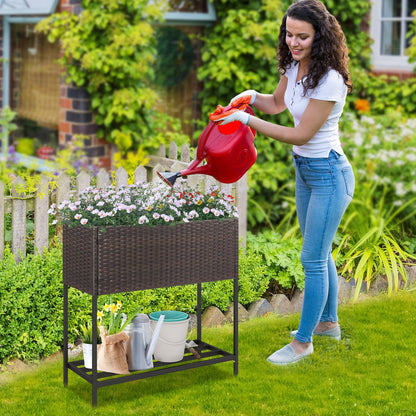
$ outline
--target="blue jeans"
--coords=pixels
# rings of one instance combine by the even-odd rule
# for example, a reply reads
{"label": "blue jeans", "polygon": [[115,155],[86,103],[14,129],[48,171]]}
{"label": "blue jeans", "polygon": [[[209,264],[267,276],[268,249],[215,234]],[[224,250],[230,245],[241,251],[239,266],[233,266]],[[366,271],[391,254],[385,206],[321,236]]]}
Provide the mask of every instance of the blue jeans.
{"label": "blue jeans", "polygon": [[301,318],[296,338],[300,343],[312,342],[312,334],[319,321],[324,322],[328,321],[337,322],[338,284],[338,275],[332,255],[332,243],[343,215],[353,196],[355,184],[353,170],[347,158],[332,150],[327,158],[310,158],[293,155],[293,160],[296,172],[296,204],[298,220],[303,238],[301,260],[305,275],[305,282],[304,297]]}

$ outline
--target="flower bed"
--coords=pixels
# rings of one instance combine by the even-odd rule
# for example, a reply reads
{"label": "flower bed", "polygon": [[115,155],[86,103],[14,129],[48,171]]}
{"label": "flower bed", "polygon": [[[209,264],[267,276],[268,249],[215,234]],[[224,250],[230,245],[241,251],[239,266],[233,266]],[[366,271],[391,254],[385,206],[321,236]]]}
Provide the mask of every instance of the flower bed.
{"label": "flower bed", "polygon": [[86,189],[70,201],[65,201],[58,205],[53,204],[48,212],[54,217],[53,223],[60,222],[69,226],[84,226],[88,227],[101,226],[126,225],[134,226],[139,225],[153,225],[179,223],[186,223],[199,220],[233,218],[238,216],[237,209],[233,204],[234,200],[231,195],[227,195],[216,186],[210,188],[203,193],[189,187],[186,181],[182,180],[173,188],[169,188],[162,184],[139,183],[117,188],[111,186],[101,189],[90,187]]}

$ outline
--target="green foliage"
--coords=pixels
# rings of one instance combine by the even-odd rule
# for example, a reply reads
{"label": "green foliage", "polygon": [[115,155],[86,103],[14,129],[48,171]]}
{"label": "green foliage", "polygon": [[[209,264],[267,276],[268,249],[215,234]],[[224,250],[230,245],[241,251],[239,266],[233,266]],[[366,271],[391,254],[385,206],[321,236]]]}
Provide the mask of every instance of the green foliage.
{"label": "green foliage", "polygon": [[[374,198],[377,185],[368,181],[359,186],[353,199],[347,215],[346,215],[340,228],[340,232],[344,235],[334,253],[337,262],[342,264],[341,273],[345,278],[354,278],[357,286],[354,298],[358,297],[363,281],[367,282],[367,288],[371,286],[371,282],[376,276],[385,275],[388,282],[388,292],[397,291],[399,287],[399,274],[406,282],[407,276],[405,265],[407,260],[416,258],[409,253],[407,248],[401,239],[404,232],[402,225],[406,218],[401,215],[407,207],[412,208],[409,216],[414,217],[416,213],[415,205],[416,197],[410,199],[397,207],[392,204],[387,204],[385,192],[380,198]],[[340,260],[339,255],[341,250],[343,254]]]}
{"label": "green foliage", "polygon": [[17,129],[17,125],[12,121],[15,119],[17,113],[11,110],[9,106],[5,106],[2,110],[1,112],[0,119],[0,126],[3,128],[1,129],[4,135],[12,132]]}
{"label": "green foliage", "polygon": [[[384,195],[389,204],[396,206],[400,206],[416,196],[416,187],[414,183],[414,178],[416,174],[416,122],[415,118],[407,118],[398,112],[372,117],[365,115],[359,117],[351,113],[344,114],[341,130],[342,134],[342,139],[346,153],[351,160],[356,173],[356,180],[358,191],[353,199],[367,196],[361,193],[359,188],[368,186],[368,183],[377,185],[372,192],[372,198],[377,202]],[[406,218],[404,226],[408,233],[414,234],[416,223],[415,218],[409,215],[412,205],[403,211],[402,216]]]}
{"label": "green foliage", "polygon": [[203,64],[198,73],[198,77],[204,81],[203,102],[203,112],[207,113],[213,111],[219,103],[228,103],[230,99],[240,91],[251,88],[267,91],[273,91],[276,85],[277,75],[277,67],[275,59],[278,28],[276,24],[283,16],[281,4],[279,1],[262,1],[259,9],[244,8],[240,6],[235,8],[229,3],[226,10],[218,10],[219,21],[207,34],[202,53]]}
{"label": "green foliage", "polygon": [[123,306],[121,301],[117,301],[116,303],[112,303],[112,299],[110,297],[110,303],[104,305],[103,311],[98,311],[98,318],[100,322],[100,326],[104,327],[107,335],[113,335],[118,333],[124,330],[124,329],[130,322],[138,312],[137,310],[128,316],[123,312],[121,310]]}
{"label": "green foliage", "polygon": [[1,336],[0,343],[0,363],[9,357],[18,358],[27,361],[32,361],[51,354],[59,350],[62,342],[62,273],[61,248],[57,246],[46,252],[44,256],[36,255],[29,255],[16,265],[14,257],[6,246],[4,258],[0,264],[0,332]]}
{"label": "green foliage", "polygon": [[66,71],[67,83],[71,82],[80,87],[85,87],[91,97],[91,107],[95,114],[95,121],[99,127],[98,136],[116,144],[120,151],[125,152],[131,149],[137,149],[157,128],[159,120],[153,109],[158,97],[150,82],[153,77],[153,67],[156,51],[154,25],[162,20],[166,4],[166,0],[158,0],[150,2],[146,0],[82,0],[83,11],[78,15],[72,15],[66,12],[53,14],[37,25],[37,30],[47,34],[50,42],[61,41],[63,53],[60,63]]}
{"label": "green foliage", "polygon": [[[93,333],[92,322],[90,321],[86,321],[88,322],[79,325],[79,329],[77,331],[78,334],[83,343],[88,344],[92,344],[93,342],[92,331]],[[101,339],[99,334],[97,332],[97,343],[101,343]]]}
{"label": "green foliage", "polygon": [[290,239],[285,239],[279,234],[270,230],[265,230],[264,232],[256,236],[250,233],[247,236],[247,243],[252,249],[256,253],[262,256],[264,262],[267,268],[265,273],[272,283],[275,283],[282,288],[286,289],[290,289],[296,286],[302,290],[304,287],[304,277],[303,268],[300,260],[301,246],[301,240],[296,238]]}
{"label": "green foliage", "polygon": [[371,114],[380,115],[387,114],[398,111],[407,116],[412,117],[416,110],[416,77],[410,78],[403,81],[396,76],[380,75],[376,75],[358,68],[352,68],[352,76],[354,84],[354,90],[352,95],[347,101],[349,104],[350,110],[355,111],[355,106],[358,99],[363,98],[370,102]]}
{"label": "green foliage", "polygon": [[416,139],[414,119],[406,119],[400,112],[391,112],[381,116],[373,116],[363,115],[359,117],[352,113],[345,113],[341,127],[344,146],[354,168],[356,179],[356,188],[354,197],[340,226],[340,235],[334,255],[344,277],[353,279],[357,282],[356,298],[363,282],[369,287],[374,279],[381,274],[387,277],[389,293],[398,288],[398,277],[400,273],[405,279],[407,275],[404,266],[415,251],[411,243],[414,238],[416,190],[413,179],[416,173],[415,166]]}
{"label": "green foliage", "polygon": [[[347,43],[349,49],[350,65],[350,70],[354,68],[361,68],[365,70],[369,70],[371,66],[371,45],[372,41],[370,37],[369,32],[366,28],[368,25],[368,17],[371,11],[371,3],[366,0],[353,0],[346,2],[342,2],[334,0],[323,0],[323,2],[331,13],[336,17],[339,22],[346,37]],[[353,83],[357,80],[353,77]]]}
{"label": "green foliage", "polygon": [[408,55],[410,63],[411,62],[416,62],[416,9],[412,14],[413,18],[414,18],[410,25],[408,35],[409,39],[409,45],[407,49],[406,50],[406,54]]}
{"label": "green foliage", "polygon": [[[245,254],[240,250],[239,267],[239,302],[245,307],[262,296],[268,287],[269,281],[267,274],[266,266],[263,261],[260,255],[257,253],[248,245]],[[205,308],[211,305],[215,305],[220,309],[225,311],[233,300],[233,281],[228,280],[224,281],[212,282],[203,285],[202,290],[202,307]]]}

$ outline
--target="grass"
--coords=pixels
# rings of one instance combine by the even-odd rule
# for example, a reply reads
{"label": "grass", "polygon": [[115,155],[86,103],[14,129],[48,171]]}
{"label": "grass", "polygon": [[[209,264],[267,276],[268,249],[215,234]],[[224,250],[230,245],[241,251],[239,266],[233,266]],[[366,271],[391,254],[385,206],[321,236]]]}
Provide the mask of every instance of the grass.
{"label": "grass", "polygon": [[[341,342],[326,338],[314,337],[315,353],[303,362],[287,367],[274,367],[264,360],[270,353],[289,342],[289,331],[297,327],[299,314],[286,317],[268,316],[240,324],[239,375],[234,377],[232,363],[225,363],[108,387],[98,389],[98,407],[91,408],[91,385],[70,371],[68,387],[64,388],[62,381],[62,358],[36,366],[31,370],[15,376],[0,386],[0,413],[4,416],[35,415],[40,416],[81,415],[123,415],[214,416],[218,415],[246,416],[279,415],[334,416],[338,415],[377,416],[393,416],[416,415],[416,291],[408,291],[389,297],[382,295],[367,301],[341,307],[339,313],[343,334]],[[231,350],[232,328],[228,325],[221,328],[203,329],[203,338]]]}

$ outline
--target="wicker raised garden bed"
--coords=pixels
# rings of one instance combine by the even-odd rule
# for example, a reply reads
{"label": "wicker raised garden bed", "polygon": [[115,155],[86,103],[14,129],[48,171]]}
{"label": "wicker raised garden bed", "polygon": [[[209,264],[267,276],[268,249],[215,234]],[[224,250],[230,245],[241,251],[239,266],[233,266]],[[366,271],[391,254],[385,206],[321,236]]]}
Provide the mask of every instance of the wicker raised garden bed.
{"label": "wicker raised garden bed", "polygon": [[198,221],[171,225],[160,225],[154,226],[140,225],[136,227],[125,226],[95,227],[64,227],[63,238],[63,275],[64,283],[92,295],[100,295],[164,287],[238,278],[238,219]]}

